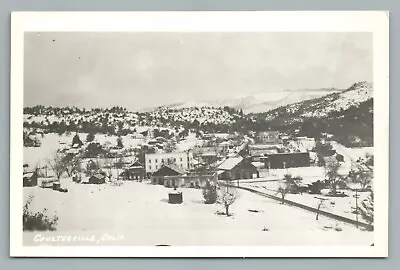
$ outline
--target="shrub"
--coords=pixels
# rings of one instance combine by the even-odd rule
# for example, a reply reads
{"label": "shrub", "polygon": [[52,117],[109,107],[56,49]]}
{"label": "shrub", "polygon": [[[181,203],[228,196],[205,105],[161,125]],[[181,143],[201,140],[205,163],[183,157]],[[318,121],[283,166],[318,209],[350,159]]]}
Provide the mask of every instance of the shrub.
{"label": "shrub", "polygon": [[205,202],[205,204],[214,204],[217,200],[218,196],[216,186],[210,184],[210,182],[207,182],[205,186],[204,186],[202,191]]}
{"label": "shrub", "polygon": [[53,218],[49,218],[46,214],[47,210],[46,208],[41,212],[31,213],[28,208],[33,199],[33,196],[30,196],[24,206],[23,211],[23,230],[26,231],[45,231],[47,230],[52,231],[56,230],[56,228],[58,220],[58,216],[55,215]]}

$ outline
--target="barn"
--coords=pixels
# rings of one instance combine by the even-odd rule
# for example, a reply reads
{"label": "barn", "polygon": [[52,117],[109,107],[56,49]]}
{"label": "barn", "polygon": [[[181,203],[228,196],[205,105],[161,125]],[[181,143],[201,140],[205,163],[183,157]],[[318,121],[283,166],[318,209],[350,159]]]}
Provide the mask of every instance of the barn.
{"label": "barn", "polygon": [[240,156],[234,156],[236,157],[231,157],[225,160],[217,167],[218,173],[218,179],[223,180],[229,180],[246,179],[259,178],[259,172],[256,166],[253,165],[249,160],[244,158]]}
{"label": "barn", "polygon": [[296,152],[292,153],[282,153],[268,154],[264,157],[260,157],[260,161],[264,163],[265,164],[265,168],[274,169],[281,169],[297,167],[306,167],[310,166],[310,156],[308,152]]}

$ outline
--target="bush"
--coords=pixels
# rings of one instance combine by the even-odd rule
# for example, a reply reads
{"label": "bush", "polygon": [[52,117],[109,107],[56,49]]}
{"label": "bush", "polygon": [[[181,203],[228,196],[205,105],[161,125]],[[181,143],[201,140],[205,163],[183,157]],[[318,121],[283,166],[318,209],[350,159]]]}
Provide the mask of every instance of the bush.
{"label": "bush", "polygon": [[48,231],[46,230],[52,231],[56,230],[57,222],[58,222],[58,218],[59,217],[55,216],[51,219],[46,215],[47,210],[46,208],[41,212],[31,213],[28,208],[31,203],[33,199],[33,196],[30,196],[24,206],[23,211],[23,230],[26,231]]}
{"label": "bush", "polygon": [[207,182],[205,186],[204,186],[202,191],[205,202],[205,204],[214,204],[217,200],[218,196],[216,186],[210,184],[210,182]]}

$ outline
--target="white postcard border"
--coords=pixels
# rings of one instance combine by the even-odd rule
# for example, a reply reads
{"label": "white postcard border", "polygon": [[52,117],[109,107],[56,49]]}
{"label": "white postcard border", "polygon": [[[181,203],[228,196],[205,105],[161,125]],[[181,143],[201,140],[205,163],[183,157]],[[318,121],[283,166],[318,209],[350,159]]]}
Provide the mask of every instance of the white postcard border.
{"label": "white postcard border", "polygon": [[[385,11],[314,11],[256,12],[251,12],[18,12],[12,13],[11,50],[10,163],[10,256],[17,257],[388,257],[389,140],[389,14]],[[166,32],[369,32],[373,33],[374,137],[375,175],[374,179],[379,179],[379,185],[375,184],[375,215],[374,246],[369,247],[279,246],[268,246],[256,247],[240,246],[152,247],[125,247],[117,246],[64,247],[47,246],[31,247],[23,246],[22,233],[22,184],[23,144],[22,140],[23,98],[23,69],[24,35],[26,31],[42,32],[46,31],[55,32],[67,31],[72,32]]]}

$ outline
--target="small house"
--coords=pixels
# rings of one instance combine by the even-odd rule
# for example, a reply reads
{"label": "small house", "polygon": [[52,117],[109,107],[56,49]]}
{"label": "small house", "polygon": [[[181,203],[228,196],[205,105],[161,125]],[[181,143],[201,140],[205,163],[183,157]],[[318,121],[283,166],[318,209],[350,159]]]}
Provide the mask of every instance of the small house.
{"label": "small house", "polygon": [[122,172],[120,176],[121,176],[126,180],[141,180],[145,178],[146,176],[145,167],[138,161],[136,161],[128,167],[124,172]]}
{"label": "small house", "polygon": [[225,160],[217,167],[218,173],[218,179],[223,180],[227,180],[248,179],[259,178],[259,172],[256,166],[253,165],[249,160],[244,158],[240,156],[234,156],[236,157],[231,157]]}
{"label": "small house", "polygon": [[23,187],[28,187],[37,186],[37,182],[38,176],[37,172],[27,172],[23,174]]}
{"label": "small house", "polygon": [[169,176],[182,176],[187,174],[187,172],[181,168],[174,164],[168,164],[164,165],[159,169],[157,171],[153,173],[152,178],[152,183],[155,184],[164,185],[165,178]]}

